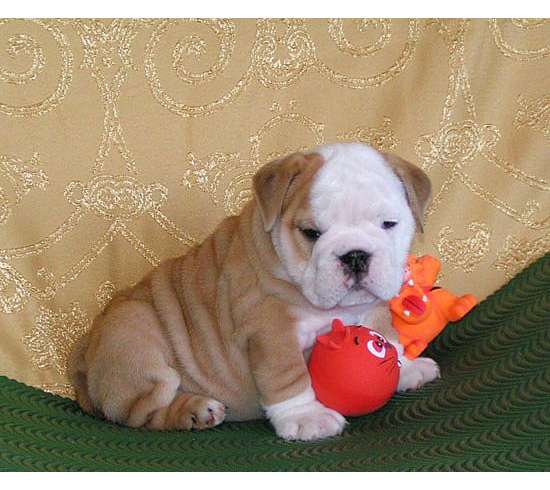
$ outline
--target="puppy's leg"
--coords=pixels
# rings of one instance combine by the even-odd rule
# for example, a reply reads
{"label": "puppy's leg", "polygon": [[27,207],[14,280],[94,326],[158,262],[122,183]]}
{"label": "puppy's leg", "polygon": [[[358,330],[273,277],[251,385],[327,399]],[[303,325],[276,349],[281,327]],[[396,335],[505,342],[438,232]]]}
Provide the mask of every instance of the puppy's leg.
{"label": "puppy's leg", "polygon": [[312,389],[308,370],[294,331],[290,329],[282,329],[274,336],[269,329],[260,330],[249,342],[249,357],[256,384],[260,393],[262,405],[277,434],[286,440],[314,440],[338,435],[344,430],[345,420],[343,416],[318,402]]}
{"label": "puppy's leg", "polygon": [[316,400],[313,390],[309,388],[301,394],[279,403],[265,407],[267,416],[273,425],[278,436],[288,440],[301,440],[306,441],[319,439],[340,434],[346,423],[345,418],[337,412],[326,407]]}
{"label": "puppy's leg", "polygon": [[225,416],[224,406],[215,400],[198,395],[181,392],[181,377],[174,367],[176,363],[171,350],[163,334],[162,327],[152,306],[145,301],[123,300],[114,305],[95,321],[89,337],[88,346],[79,369],[85,373],[88,382],[80,388],[85,389],[94,409],[102,413],[107,419],[133,427],[146,427],[157,430],[174,429],[203,429],[215,426],[222,422]]}
{"label": "puppy's leg", "polygon": [[217,426],[222,423],[225,417],[225,406],[221,403],[213,399],[198,395],[187,393],[178,393],[168,406],[155,410],[150,417],[148,408],[150,407],[151,401],[146,398],[140,399],[131,411],[128,425],[132,425],[135,420],[143,421],[145,416],[148,420],[145,427],[156,430],[171,430],[175,429],[184,430],[196,429],[197,430],[202,430]]}
{"label": "puppy's leg", "polygon": [[403,392],[411,390],[415,390],[428,383],[440,377],[440,370],[438,365],[434,360],[425,357],[421,357],[411,360],[400,354],[400,360],[401,364],[400,375],[397,391],[399,392]]}

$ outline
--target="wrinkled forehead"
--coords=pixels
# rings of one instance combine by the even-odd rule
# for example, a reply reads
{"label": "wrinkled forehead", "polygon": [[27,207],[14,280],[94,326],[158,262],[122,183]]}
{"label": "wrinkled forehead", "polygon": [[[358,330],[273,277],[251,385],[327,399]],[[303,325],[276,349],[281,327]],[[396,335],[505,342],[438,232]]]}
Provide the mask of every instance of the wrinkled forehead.
{"label": "wrinkled forehead", "polygon": [[364,220],[374,220],[381,217],[385,219],[397,218],[400,209],[408,206],[403,186],[380,153],[371,148],[360,145],[331,145],[315,149],[324,157],[325,162],[316,175],[312,183],[310,193],[310,201],[313,214],[318,221],[318,225],[328,227],[331,223],[356,224]]}

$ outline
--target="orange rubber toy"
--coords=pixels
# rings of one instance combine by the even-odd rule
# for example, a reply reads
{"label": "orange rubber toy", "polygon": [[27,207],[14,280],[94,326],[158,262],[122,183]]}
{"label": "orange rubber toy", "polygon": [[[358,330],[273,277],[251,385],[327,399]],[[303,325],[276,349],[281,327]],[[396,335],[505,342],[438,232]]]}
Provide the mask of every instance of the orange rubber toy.
{"label": "orange rubber toy", "polygon": [[434,257],[426,255],[418,258],[411,255],[408,259],[405,280],[399,294],[389,302],[392,316],[392,322],[399,335],[399,341],[403,345],[406,357],[412,359],[418,357],[426,348],[429,342],[433,340],[450,322],[456,322],[465,316],[478,302],[476,298],[470,294],[458,297],[447,290],[433,286],[440,270],[440,262]]}

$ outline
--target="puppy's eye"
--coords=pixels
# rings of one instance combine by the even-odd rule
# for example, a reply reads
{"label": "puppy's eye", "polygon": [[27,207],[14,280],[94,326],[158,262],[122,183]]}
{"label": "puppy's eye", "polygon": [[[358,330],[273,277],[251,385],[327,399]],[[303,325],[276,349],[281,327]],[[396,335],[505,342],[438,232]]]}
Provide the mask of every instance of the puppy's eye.
{"label": "puppy's eye", "polygon": [[396,226],[397,224],[397,222],[395,221],[384,221],[382,224],[382,228],[385,229],[390,229]]}
{"label": "puppy's eye", "polygon": [[302,229],[300,230],[305,237],[310,241],[314,241],[318,240],[321,235],[321,232],[317,230],[310,228],[305,228],[307,229]]}

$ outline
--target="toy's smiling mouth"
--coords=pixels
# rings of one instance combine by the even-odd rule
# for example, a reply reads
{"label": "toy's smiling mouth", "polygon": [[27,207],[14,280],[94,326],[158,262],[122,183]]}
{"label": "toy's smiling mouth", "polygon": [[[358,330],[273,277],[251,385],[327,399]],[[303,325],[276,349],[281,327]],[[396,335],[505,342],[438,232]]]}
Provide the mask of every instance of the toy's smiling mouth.
{"label": "toy's smiling mouth", "polygon": [[[425,296],[421,297],[416,295],[408,295],[403,299],[402,304],[404,311],[405,316],[408,316],[411,314],[415,316],[421,316],[426,310],[427,297],[424,301]],[[409,315],[405,313],[409,311]]]}

